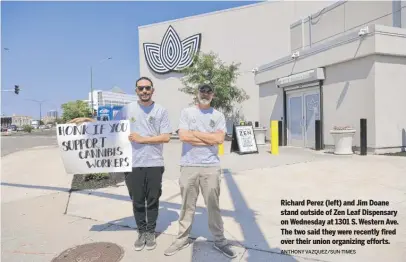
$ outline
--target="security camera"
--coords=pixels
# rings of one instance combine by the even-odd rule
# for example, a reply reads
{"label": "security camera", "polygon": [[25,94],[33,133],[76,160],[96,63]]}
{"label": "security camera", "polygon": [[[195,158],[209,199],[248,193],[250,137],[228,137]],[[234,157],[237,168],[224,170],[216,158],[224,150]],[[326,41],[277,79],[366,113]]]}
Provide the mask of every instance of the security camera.
{"label": "security camera", "polygon": [[298,52],[295,52],[291,55],[292,59],[298,58],[300,55],[301,54],[297,51]]}
{"label": "security camera", "polygon": [[254,74],[256,74],[258,72],[258,68],[254,68],[250,71]]}
{"label": "security camera", "polygon": [[360,37],[365,35],[368,34],[369,30],[368,25],[367,27],[361,28],[358,33],[358,34]]}

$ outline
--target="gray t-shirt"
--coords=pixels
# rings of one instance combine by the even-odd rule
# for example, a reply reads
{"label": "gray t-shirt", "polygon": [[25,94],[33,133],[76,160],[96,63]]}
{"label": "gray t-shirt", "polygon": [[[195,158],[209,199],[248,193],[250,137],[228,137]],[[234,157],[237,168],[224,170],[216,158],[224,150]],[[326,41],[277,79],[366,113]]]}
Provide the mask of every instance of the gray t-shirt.
{"label": "gray t-shirt", "polygon": [[[130,122],[131,133],[137,133],[141,136],[147,137],[156,136],[163,134],[168,134],[172,133],[167,110],[159,104],[154,103],[147,107],[141,105],[136,101],[125,106],[118,112],[114,118],[116,120],[129,120]],[[163,144],[139,144],[135,142],[131,142],[132,146],[133,167],[147,167],[164,166],[163,151]]]}
{"label": "gray t-shirt", "polygon": [[[211,133],[221,130],[226,132],[225,116],[220,112],[213,108],[205,109],[200,109],[196,106],[182,109],[180,120],[179,129],[190,130]],[[195,146],[189,143],[183,143],[182,148],[182,153],[180,165],[183,166],[220,166],[220,160],[218,156],[218,145],[210,146]]]}

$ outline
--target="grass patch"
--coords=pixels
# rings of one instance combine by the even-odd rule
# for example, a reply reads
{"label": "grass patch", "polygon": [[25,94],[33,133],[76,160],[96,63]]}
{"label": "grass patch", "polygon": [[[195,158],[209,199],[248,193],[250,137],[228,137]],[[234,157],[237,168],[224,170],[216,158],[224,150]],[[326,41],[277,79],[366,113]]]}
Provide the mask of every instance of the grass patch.
{"label": "grass patch", "polygon": [[389,156],[401,156],[406,157],[406,151],[403,152],[389,153],[384,154],[384,155]]}
{"label": "grass patch", "polygon": [[125,181],[125,177],[124,173],[96,173],[94,174],[88,174],[84,175],[78,174],[74,175],[71,186],[71,191],[83,190],[88,189],[95,189],[104,188],[112,186],[118,186],[116,185]]}
{"label": "grass patch", "polygon": [[108,173],[98,173],[94,174],[86,174],[84,178],[85,181],[96,180],[100,180],[98,181],[105,179],[109,179],[109,177],[110,177]]}

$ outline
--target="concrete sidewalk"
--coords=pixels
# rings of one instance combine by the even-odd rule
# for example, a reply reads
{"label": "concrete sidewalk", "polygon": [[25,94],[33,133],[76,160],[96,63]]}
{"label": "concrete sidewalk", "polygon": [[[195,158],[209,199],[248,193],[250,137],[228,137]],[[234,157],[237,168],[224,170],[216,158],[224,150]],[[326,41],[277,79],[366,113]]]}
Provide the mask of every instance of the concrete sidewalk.
{"label": "concrete sidewalk", "polygon": [[18,200],[29,199],[35,197],[52,193],[55,191],[69,191],[72,179],[72,176],[66,174],[57,146],[40,146],[34,148],[14,153],[1,158],[1,202],[6,203]]}
{"label": "concrete sidewalk", "polygon": [[[222,158],[223,173],[220,203],[227,237],[234,245],[239,256],[233,261],[280,261],[284,262],[317,260],[326,261],[406,261],[406,175],[406,159],[401,157],[365,156],[339,156],[295,148],[281,148],[279,156],[269,155],[267,147],[261,147],[259,155],[239,155],[226,153]],[[178,185],[180,146],[176,140],[165,146],[166,171],[164,178],[158,225],[158,248],[154,251],[134,252],[132,245],[136,237],[134,220],[126,186],[76,192],[68,195],[70,179],[64,173],[58,150],[54,148],[36,149],[10,155],[2,159],[2,260],[7,261],[49,261],[64,250],[80,244],[101,241],[113,242],[123,247],[125,251],[124,261],[230,261],[210,247],[212,238],[207,225],[207,214],[202,197],[199,198],[191,237],[198,238],[192,246],[171,257],[164,257],[163,250],[168,247],[176,234],[180,205],[180,198]],[[292,229],[306,229],[321,228],[316,226],[281,226],[281,220],[292,218],[281,216],[279,211],[293,207],[281,207],[281,199],[292,200],[311,199],[321,201],[328,199],[350,200],[355,199],[389,201],[390,207],[367,207],[371,209],[398,210],[395,218],[400,225],[382,226],[359,226],[363,229],[378,228],[396,229],[396,236],[378,236],[377,240],[384,237],[390,240],[391,245],[295,245],[280,244],[282,239],[293,239],[297,237],[281,235],[281,228]],[[316,255],[308,254],[280,255],[281,250],[300,250],[304,249],[331,250],[356,249],[357,255]],[[327,226],[334,229],[354,229],[350,226]],[[44,172],[43,165],[51,166],[51,172]],[[300,216],[309,219],[324,218],[319,216]],[[52,160],[52,164],[44,163],[43,158]],[[339,236],[343,239],[354,238],[357,236]],[[324,239],[334,239],[327,236],[318,236]],[[316,240],[317,236],[306,236]],[[25,165],[20,164],[23,158]]]}
{"label": "concrete sidewalk", "polygon": [[[392,245],[373,245],[362,247],[351,245],[345,247],[329,246],[328,249],[357,249],[357,256],[341,256],[301,255],[300,257],[330,261],[403,261],[406,257],[406,176],[406,164],[404,159],[397,158],[389,159],[378,157],[354,157],[326,161],[310,162],[257,170],[242,171],[234,175],[226,171],[223,176],[222,193],[220,200],[227,238],[250,250],[257,250],[280,253],[282,249],[296,250],[301,249],[326,249],[326,246],[281,245],[281,239],[290,238],[281,235],[281,220],[286,219],[279,214],[282,209],[280,199],[295,200],[309,199],[320,201],[331,199],[351,200],[356,199],[390,201],[390,208],[399,212],[397,219],[399,226],[385,226],[389,229],[396,229],[398,236],[388,237]],[[101,222],[100,226],[112,224],[136,228],[132,216],[131,207],[126,188],[123,186],[119,188],[110,188],[72,194],[69,205],[68,214],[79,217],[94,219]],[[165,180],[163,184],[163,193],[157,231],[176,236],[178,226],[177,221],[179,214],[181,200],[177,183],[173,180]],[[212,240],[207,224],[207,214],[202,197],[200,195],[192,232],[193,237],[202,237]],[[265,261],[270,261],[271,253],[260,253]],[[354,229],[350,226],[330,227],[328,228],[343,229]],[[242,261],[255,261],[245,254]],[[319,228],[313,226],[302,226],[303,229]],[[297,256],[285,261],[298,261]],[[292,229],[301,227],[285,226],[283,228]],[[313,219],[320,218],[320,216],[308,216]],[[329,239],[328,235],[322,238]]]}

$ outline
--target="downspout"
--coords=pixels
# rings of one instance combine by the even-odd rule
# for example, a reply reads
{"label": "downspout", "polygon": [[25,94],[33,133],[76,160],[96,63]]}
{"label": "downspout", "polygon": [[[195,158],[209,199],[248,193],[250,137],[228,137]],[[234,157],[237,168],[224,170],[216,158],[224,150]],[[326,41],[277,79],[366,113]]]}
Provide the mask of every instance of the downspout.
{"label": "downspout", "polygon": [[305,36],[304,23],[304,19],[303,17],[301,21],[302,37],[302,50],[306,49],[305,48]]}
{"label": "downspout", "polygon": [[310,16],[312,15],[308,16],[309,24],[309,36],[308,34],[309,40],[309,47],[313,46],[312,45],[311,29],[312,28],[311,19],[312,17]]}

